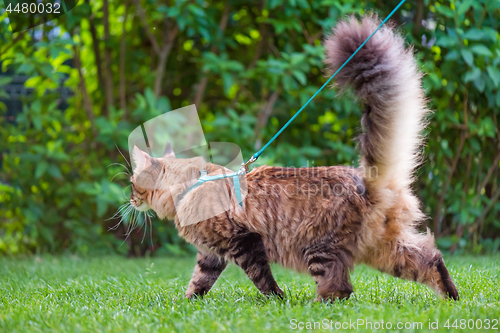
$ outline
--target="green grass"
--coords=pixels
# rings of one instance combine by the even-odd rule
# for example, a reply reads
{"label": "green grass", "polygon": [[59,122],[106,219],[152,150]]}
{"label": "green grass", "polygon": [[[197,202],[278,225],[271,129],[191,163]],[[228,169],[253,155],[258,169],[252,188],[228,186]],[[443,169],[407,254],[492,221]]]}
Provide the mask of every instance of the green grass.
{"label": "green grass", "polygon": [[[500,316],[500,257],[455,257],[447,259],[447,263],[462,298],[459,302],[447,302],[436,298],[431,290],[418,284],[389,277],[363,266],[357,268],[352,275],[355,291],[349,300],[333,303],[312,302],[315,296],[315,286],[311,277],[274,266],[273,271],[278,283],[286,293],[286,300],[262,297],[239,268],[232,265],[226,270],[212,290],[203,300],[187,301],[183,296],[194,265],[194,258],[162,258],[126,259],[119,257],[87,258],[46,256],[23,259],[0,259],[0,332],[57,332],[66,331],[89,332],[109,331],[152,332],[267,332],[290,331],[292,319],[302,322],[329,320],[336,322],[363,320],[374,322],[423,322],[423,328],[408,331],[427,331],[429,321],[439,320],[440,331],[448,331],[444,326],[447,319],[466,319],[481,319],[498,320]],[[345,331],[367,331],[364,326]],[[500,331],[500,322],[496,328],[490,332]]]}

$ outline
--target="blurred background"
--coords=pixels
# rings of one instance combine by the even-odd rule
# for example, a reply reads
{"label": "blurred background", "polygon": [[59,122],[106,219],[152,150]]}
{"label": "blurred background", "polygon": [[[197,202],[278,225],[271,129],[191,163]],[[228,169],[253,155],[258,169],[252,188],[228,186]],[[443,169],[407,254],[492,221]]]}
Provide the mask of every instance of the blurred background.
{"label": "blurred background", "polygon": [[[12,34],[3,1],[0,8],[0,255],[43,253],[74,253],[78,255],[116,253],[129,256],[186,254],[193,250],[178,237],[172,222],[153,220],[153,233],[143,238],[144,228],[133,232],[126,240],[126,222],[113,230],[119,219],[111,218],[121,204],[126,202],[128,179],[119,163],[126,164],[118,149],[128,158],[127,136],[139,124],[172,109],[196,103],[207,141],[232,142],[239,145],[246,160],[270,138],[328,78],[323,66],[324,52],[322,41],[336,23],[347,15],[376,11],[383,19],[400,1],[323,0],[319,1],[293,0],[226,1],[82,0],[69,13],[44,25]],[[397,27],[414,47],[420,68],[425,74],[423,81],[433,112],[427,132],[426,157],[414,186],[429,218],[421,228],[429,227],[436,235],[438,246],[446,252],[491,253],[499,250],[500,240],[500,33],[500,0],[431,1],[427,0],[409,0],[394,16]],[[258,163],[288,166],[357,165],[356,137],[359,132],[360,108],[352,94],[339,96],[332,90],[324,90],[264,154]]]}

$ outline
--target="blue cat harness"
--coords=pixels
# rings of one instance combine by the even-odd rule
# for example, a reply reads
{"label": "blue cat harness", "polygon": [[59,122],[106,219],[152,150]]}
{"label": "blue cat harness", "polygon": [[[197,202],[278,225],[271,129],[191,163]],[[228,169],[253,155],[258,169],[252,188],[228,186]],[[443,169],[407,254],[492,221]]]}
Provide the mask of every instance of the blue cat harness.
{"label": "blue cat harness", "polygon": [[235,194],[238,204],[243,208],[242,200],[243,202],[241,190],[240,179],[239,180],[240,175],[245,175],[246,173],[244,169],[240,169],[238,172],[227,174],[221,174],[209,176],[206,170],[200,170],[200,176],[197,182],[193,185],[186,191],[184,195],[197,188],[207,182],[217,180],[228,178],[232,178],[233,180]]}

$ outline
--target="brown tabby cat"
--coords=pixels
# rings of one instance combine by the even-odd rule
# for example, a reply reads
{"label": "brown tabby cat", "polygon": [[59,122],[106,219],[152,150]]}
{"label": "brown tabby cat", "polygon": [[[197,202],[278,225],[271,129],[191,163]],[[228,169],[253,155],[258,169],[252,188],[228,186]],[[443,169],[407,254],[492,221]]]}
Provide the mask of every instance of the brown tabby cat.
{"label": "brown tabby cat", "polygon": [[[382,28],[338,74],[336,84],[341,87],[352,86],[366,107],[362,119],[363,130],[359,143],[361,154],[360,168],[332,167],[303,168],[299,169],[261,166],[246,174],[248,194],[241,208],[229,187],[217,193],[231,197],[232,207],[229,211],[198,223],[181,225],[180,218],[186,222],[197,209],[219,205],[217,198],[203,196],[203,189],[214,185],[209,182],[189,192],[175,205],[169,184],[192,181],[178,191],[184,191],[197,180],[202,169],[210,173],[219,167],[206,162],[201,158],[182,159],[168,158],[154,158],[135,147],[134,159],[136,163],[132,184],[131,204],[141,211],[153,209],[160,218],[174,218],[179,234],[199,249],[196,266],[186,294],[188,298],[206,295],[230,260],[240,266],[263,294],[284,295],[271,274],[270,261],[300,271],[308,271],[316,282],[319,299],[348,298],[353,291],[349,274],[354,264],[363,263],[394,276],[426,284],[442,296],[458,300],[459,295],[430,233],[424,234],[417,232],[416,226],[424,217],[419,207],[419,202],[410,189],[413,172],[419,161],[418,157],[422,139],[420,134],[425,125],[426,103],[419,73],[411,49],[406,49],[402,38],[387,26]],[[336,70],[378,26],[380,20],[371,14],[358,22],[355,18],[339,23],[325,42],[327,63],[332,71]],[[152,179],[161,186],[153,190],[144,189],[135,181],[140,172],[147,172]]]}

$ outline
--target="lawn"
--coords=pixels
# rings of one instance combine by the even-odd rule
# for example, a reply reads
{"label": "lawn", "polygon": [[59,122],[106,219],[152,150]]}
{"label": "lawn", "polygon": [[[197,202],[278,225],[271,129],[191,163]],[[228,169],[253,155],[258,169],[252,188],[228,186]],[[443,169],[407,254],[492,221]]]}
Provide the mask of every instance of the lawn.
{"label": "lawn", "polygon": [[[355,291],[349,300],[333,303],[314,302],[315,285],[310,277],[274,266],[273,271],[278,283],[286,293],[286,300],[262,297],[238,267],[231,265],[223,274],[212,290],[203,300],[187,301],[183,296],[194,265],[195,258],[161,258],[127,259],[119,257],[81,258],[72,256],[62,257],[43,256],[23,259],[8,258],[0,259],[0,332],[59,332],[66,331],[89,332],[111,331],[150,332],[267,332],[288,331],[295,327],[307,327],[307,322],[319,322],[325,331],[365,331],[371,327],[392,325],[392,331],[428,331],[429,322],[440,325],[439,331],[455,331],[455,326],[467,332],[474,325],[490,326],[490,331],[500,331],[500,323],[494,325],[500,316],[500,255],[485,257],[450,257],[446,261],[459,290],[461,300],[455,303],[440,300],[426,287],[387,276],[363,266],[357,267],[352,276]],[[355,329],[344,324],[344,330],[334,327],[350,321],[361,324]],[[413,328],[397,330],[398,322]],[[449,318],[450,329],[443,327]],[[421,329],[417,322],[423,323]]]}

